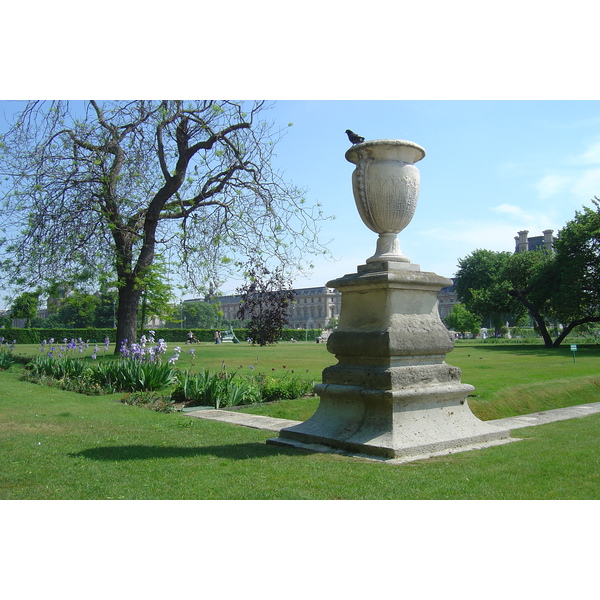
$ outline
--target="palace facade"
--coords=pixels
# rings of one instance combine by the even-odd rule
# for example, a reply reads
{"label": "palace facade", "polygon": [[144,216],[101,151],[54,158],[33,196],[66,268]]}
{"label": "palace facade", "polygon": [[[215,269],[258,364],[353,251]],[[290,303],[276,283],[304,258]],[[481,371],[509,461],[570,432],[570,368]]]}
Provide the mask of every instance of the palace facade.
{"label": "palace facade", "polygon": [[[339,319],[341,303],[341,295],[337,290],[323,286],[310,288],[294,289],[295,297],[291,307],[288,323],[290,328],[313,329],[326,329],[331,319]],[[214,300],[219,303],[225,320],[237,320],[241,296],[228,296],[218,297]]]}
{"label": "palace facade", "polygon": [[[291,307],[288,323],[289,328],[312,329],[327,329],[331,319],[339,320],[341,305],[341,293],[334,288],[318,287],[294,289],[295,297]],[[223,296],[215,298],[214,302],[219,303],[225,321],[234,321],[239,319],[238,314],[241,296],[237,295]],[[438,292],[438,310],[442,319],[446,318],[457,301],[456,293],[453,286],[448,286]],[[184,302],[196,302],[200,300],[185,300]]]}

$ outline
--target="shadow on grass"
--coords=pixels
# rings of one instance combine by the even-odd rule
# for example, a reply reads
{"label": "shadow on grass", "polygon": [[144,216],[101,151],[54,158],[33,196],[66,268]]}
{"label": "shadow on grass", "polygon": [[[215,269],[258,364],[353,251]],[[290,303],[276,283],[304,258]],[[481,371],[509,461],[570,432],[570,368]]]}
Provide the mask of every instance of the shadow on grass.
{"label": "shadow on grass", "polygon": [[280,455],[304,455],[308,453],[302,450],[258,443],[241,443],[243,444],[221,445],[198,447],[156,446],[137,445],[119,446],[108,446],[88,449],[67,455],[73,458],[83,458],[100,461],[113,461],[142,460],[166,458],[183,458],[203,456],[214,456],[236,460],[269,457]]}

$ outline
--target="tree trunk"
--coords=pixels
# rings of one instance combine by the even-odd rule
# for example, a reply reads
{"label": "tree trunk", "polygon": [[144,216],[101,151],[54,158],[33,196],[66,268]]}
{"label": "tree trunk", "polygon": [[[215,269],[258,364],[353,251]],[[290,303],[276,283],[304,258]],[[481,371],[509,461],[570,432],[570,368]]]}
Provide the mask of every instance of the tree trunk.
{"label": "tree trunk", "polygon": [[572,322],[565,327],[561,333],[554,342],[554,347],[559,347],[562,342],[573,329],[578,326],[586,323],[593,322],[600,322],[600,317],[586,317]]}
{"label": "tree trunk", "polygon": [[142,290],[135,288],[133,277],[130,277],[119,289],[119,296],[117,316],[117,338],[115,350],[115,354],[119,354],[123,340],[132,343],[137,341],[137,322],[139,302]]}
{"label": "tree trunk", "polygon": [[536,310],[534,314],[530,312],[531,316],[536,322],[538,326],[541,335],[544,341],[545,348],[553,348],[553,342],[551,337],[549,333],[545,322],[543,318]]}
{"label": "tree trunk", "polygon": [[146,316],[146,310],[147,306],[146,299],[146,292],[144,291],[141,295],[141,317],[139,321],[140,328],[143,330],[145,326]]}
{"label": "tree trunk", "polygon": [[544,319],[540,314],[536,307],[525,297],[525,293],[519,289],[514,289],[509,291],[509,295],[510,295],[516,298],[527,308],[528,312],[537,324],[541,335],[544,341],[545,348],[551,348],[555,346],[549,333]]}

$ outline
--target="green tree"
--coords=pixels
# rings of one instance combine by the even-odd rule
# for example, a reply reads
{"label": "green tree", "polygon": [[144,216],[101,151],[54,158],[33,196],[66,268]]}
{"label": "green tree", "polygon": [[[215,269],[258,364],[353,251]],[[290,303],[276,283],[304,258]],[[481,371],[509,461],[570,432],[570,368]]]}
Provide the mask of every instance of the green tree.
{"label": "green tree", "polygon": [[38,317],[31,321],[31,328],[61,328],[65,327],[65,323],[61,322],[57,315],[53,314],[48,316],[44,318]]}
{"label": "green tree", "polygon": [[140,328],[144,328],[146,323],[149,318],[158,318],[164,320],[173,320],[176,316],[176,310],[174,304],[176,298],[171,286],[168,282],[168,274],[166,264],[159,257],[143,274],[139,285],[142,289],[140,304],[140,317],[138,325]]}
{"label": "green tree", "polygon": [[488,319],[498,334],[500,329],[509,318],[517,320],[524,314],[525,310],[522,304],[509,295],[510,284],[502,274],[505,267],[512,256],[511,252],[500,252],[478,249],[463,259],[459,259],[459,268],[455,280],[455,287],[459,301],[463,304],[467,310],[477,315],[483,320]]}
{"label": "green tree", "polygon": [[100,304],[100,298],[94,295],[79,291],[75,291],[61,301],[57,314],[58,320],[67,327],[78,328],[85,328],[94,326],[96,318],[96,312]]}
{"label": "green tree", "polygon": [[[600,321],[600,202],[596,197],[593,201],[596,210],[585,206],[561,230],[555,243],[555,255],[549,256],[539,252],[531,252],[517,259],[517,254],[504,275],[513,284],[509,294],[521,302],[535,321],[547,347],[558,347],[566,337],[576,328]],[[553,341],[547,327],[547,322],[552,320],[563,323],[562,330]]]}
{"label": "green tree", "polygon": [[500,275],[509,285],[508,294],[520,302],[536,325],[537,330],[543,338],[546,347],[551,347],[553,344],[547,323],[553,313],[550,301],[553,292],[555,273],[555,259],[553,255],[541,249],[534,251],[517,253],[511,256],[502,269]]}
{"label": "green tree", "polygon": [[114,272],[118,287],[117,349],[123,339],[134,340],[144,283],[158,251],[174,248],[180,261],[177,271],[197,289],[215,290],[234,265],[233,260],[261,253],[264,257],[275,257],[288,269],[299,268],[324,249],[318,240],[318,224],[324,217],[318,205],[309,206],[303,191],[283,180],[272,164],[273,151],[283,132],[264,120],[267,104],[225,101],[28,102],[0,141],[0,166],[7,180],[1,197],[0,220],[5,238],[0,243],[0,272],[6,280],[24,288],[46,282],[51,275],[70,282],[78,275],[96,279],[99,273]]}
{"label": "green tree", "polygon": [[446,326],[464,335],[469,332],[474,335],[478,335],[481,327],[481,319],[476,315],[468,311],[464,305],[465,304],[458,303],[453,306],[448,316],[444,319]]}
{"label": "green tree", "polygon": [[334,330],[336,329],[339,323],[339,319],[333,317],[329,319],[326,327],[329,329]]}
{"label": "green tree", "polygon": [[18,318],[25,319],[27,328],[31,327],[31,322],[37,315],[39,304],[39,292],[24,292],[15,298],[11,306],[11,314],[12,318]]}
{"label": "green tree", "polygon": [[182,303],[182,313],[184,321],[184,327],[190,329],[208,329],[216,327],[222,314],[219,309],[217,304],[201,301],[188,301]]}
{"label": "green tree", "polygon": [[116,326],[116,316],[117,294],[116,288],[110,288],[99,294],[99,303],[97,307],[94,324],[95,327],[102,328],[110,328]]}
{"label": "green tree", "polygon": [[559,343],[576,327],[590,323],[600,322],[600,201],[595,197],[593,201],[595,209],[584,207],[560,232],[556,245],[556,271],[557,275],[552,300],[553,313],[565,326],[561,334]]}

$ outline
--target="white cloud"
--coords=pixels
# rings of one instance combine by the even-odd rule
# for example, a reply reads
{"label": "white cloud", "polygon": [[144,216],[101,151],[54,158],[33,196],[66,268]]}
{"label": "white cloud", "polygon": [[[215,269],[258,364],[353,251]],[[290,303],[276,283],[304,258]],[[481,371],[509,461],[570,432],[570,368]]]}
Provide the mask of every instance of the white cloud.
{"label": "white cloud", "polygon": [[543,211],[527,210],[515,205],[505,203],[495,207],[491,207],[492,211],[498,213],[500,217],[507,216],[505,220],[496,223],[497,227],[505,226],[505,228],[512,227],[518,230],[528,229],[533,232],[538,231],[535,235],[540,234],[542,230],[555,227],[557,222],[557,216],[555,207],[547,203]]}
{"label": "white cloud", "polygon": [[505,215],[507,215],[521,222],[533,220],[532,215],[520,207],[506,203],[499,205],[491,208],[492,211]]}
{"label": "white cloud", "polygon": [[455,244],[469,248],[468,252],[478,248],[484,248],[494,250],[505,250],[510,248],[514,245],[513,241],[517,231],[512,224],[469,221],[458,221],[448,224],[448,227],[420,230],[418,233],[419,237],[435,241],[436,245],[440,242],[448,244]]}
{"label": "white cloud", "polygon": [[592,197],[596,196],[600,197],[600,168],[588,169],[581,173],[575,180],[573,186],[573,191],[582,203],[587,203]]}
{"label": "white cloud", "polygon": [[572,157],[564,162],[561,172],[549,172],[540,178],[533,186],[541,199],[546,199],[560,194],[569,202],[576,200],[576,204],[588,202],[592,197],[600,195],[600,140],[588,145],[586,149],[580,154]]}
{"label": "white cloud", "polygon": [[456,271],[458,259],[465,257],[477,249],[514,252],[515,238],[520,230],[528,230],[530,236],[538,236],[546,229],[552,229],[556,232],[562,225],[553,206],[546,206],[544,211],[526,210],[518,206],[506,203],[490,208],[496,215],[489,219],[457,219],[448,221],[446,225],[427,228],[399,234],[402,243],[403,234],[406,240],[403,249],[414,262],[421,264],[423,270],[431,270],[444,276],[452,276]]}
{"label": "white cloud", "polygon": [[547,198],[562,192],[572,183],[572,176],[568,176],[555,174],[548,174],[541,178],[534,186],[541,198]]}
{"label": "white cloud", "polygon": [[580,155],[576,159],[576,164],[583,165],[600,165],[600,141],[599,141],[592,144]]}

